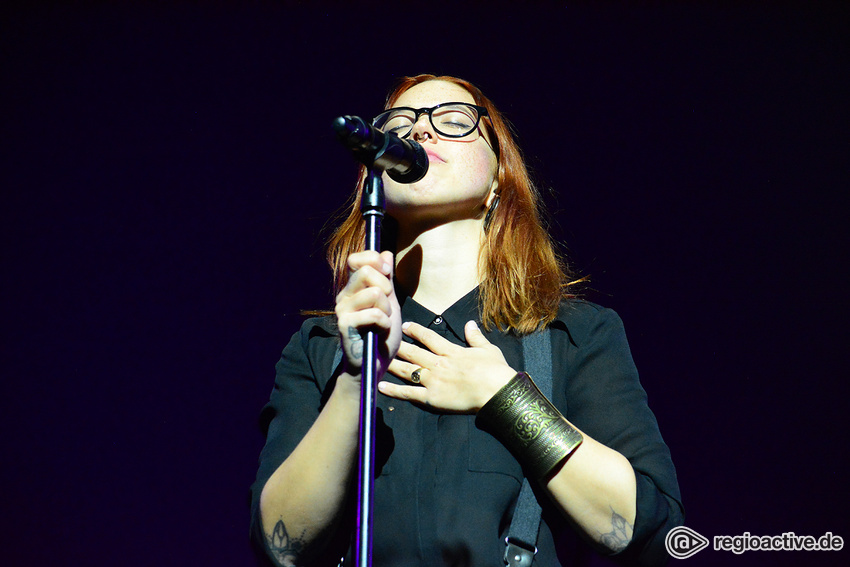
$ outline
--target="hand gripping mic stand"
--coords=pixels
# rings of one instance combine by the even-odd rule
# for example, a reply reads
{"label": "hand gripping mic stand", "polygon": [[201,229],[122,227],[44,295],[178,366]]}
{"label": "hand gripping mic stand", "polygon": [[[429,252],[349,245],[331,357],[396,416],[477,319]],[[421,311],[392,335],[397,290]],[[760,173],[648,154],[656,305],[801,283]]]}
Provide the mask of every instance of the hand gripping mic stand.
{"label": "hand gripping mic stand", "polygon": [[[387,134],[373,127],[357,117],[346,116],[337,118],[334,122],[334,127],[341,142],[352,150],[355,157],[368,168],[368,174],[364,182],[361,201],[361,212],[365,225],[365,250],[380,252],[381,236],[381,224],[385,211],[385,201],[381,174],[385,171],[395,180],[402,183],[412,183],[424,177],[428,167],[428,158],[423,148],[417,143],[400,139],[393,134]],[[356,567],[371,567],[372,543],[374,472],[378,337],[374,331],[367,331],[365,335],[362,369],[359,444],[359,463],[356,562]]]}

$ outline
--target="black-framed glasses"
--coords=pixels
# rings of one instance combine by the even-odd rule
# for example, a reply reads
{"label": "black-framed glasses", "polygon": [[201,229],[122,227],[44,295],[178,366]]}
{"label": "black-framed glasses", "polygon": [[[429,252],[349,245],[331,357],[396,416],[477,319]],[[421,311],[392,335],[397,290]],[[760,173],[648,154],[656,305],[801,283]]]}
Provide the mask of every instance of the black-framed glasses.
{"label": "black-framed glasses", "polygon": [[486,108],[472,104],[456,102],[449,102],[437,105],[433,107],[416,109],[408,107],[399,107],[390,109],[378,115],[373,121],[373,125],[386,132],[394,132],[400,138],[407,138],[420,116],[427,113],[432,126],[439,135],[451,138],[460,138],[470,134],[478,127],[481,117],[489,115]]}

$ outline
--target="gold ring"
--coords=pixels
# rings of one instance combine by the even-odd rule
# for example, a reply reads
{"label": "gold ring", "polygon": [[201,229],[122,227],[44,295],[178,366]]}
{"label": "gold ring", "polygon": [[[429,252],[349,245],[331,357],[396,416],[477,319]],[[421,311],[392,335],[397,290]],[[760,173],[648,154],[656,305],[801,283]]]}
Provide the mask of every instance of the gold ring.
{"label": "gold ring", "polygon": [[412,373],[410,378],[412,382],[417,384],[420,383],[421,375],[421,371],[425,370],[424,368],[420,367],[415,370]]}

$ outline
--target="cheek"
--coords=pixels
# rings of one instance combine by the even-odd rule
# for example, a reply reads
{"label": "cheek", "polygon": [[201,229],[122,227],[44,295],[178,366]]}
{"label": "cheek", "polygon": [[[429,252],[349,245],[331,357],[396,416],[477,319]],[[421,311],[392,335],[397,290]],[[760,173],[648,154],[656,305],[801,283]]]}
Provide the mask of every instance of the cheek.
{"label": "cheek", "polygon": [[497,163],[495,157],[486,149],[480,149],[469,154],[464,161],[462,169],[467,182],[479,186],[488,188],[495,178],[497,171]]}

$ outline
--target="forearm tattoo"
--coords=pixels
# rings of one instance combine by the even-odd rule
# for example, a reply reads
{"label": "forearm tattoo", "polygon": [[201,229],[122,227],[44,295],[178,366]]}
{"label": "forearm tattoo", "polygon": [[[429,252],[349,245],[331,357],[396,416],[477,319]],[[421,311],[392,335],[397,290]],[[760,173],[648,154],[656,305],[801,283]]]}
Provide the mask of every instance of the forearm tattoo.
{"label": "forearm tattoo", "polygon": [[347,335],[351,345],[351,352],[352,356],[359,361],[361,361],[363,356],[363,340],[360,334],[356,328],[349,326],[347,330]]}
{"label": "forearm tattoo", "polygon": [[282,520],[279,520],[275,526],[273,532],[266,535],[268,545],[271,556],[276,560],[278,564],[287,567],[294,567],[304,548],[303,531],[300,537],[296,538],[292,538],[288,533]]}
{"label": "forearm tattoo", "polygon": [[612,531],[600,535],[600,543],[613,553],[618,553],[625,549],[630,542],[633,534],[633,526],[629,524],[626,520],[612,509]]}

